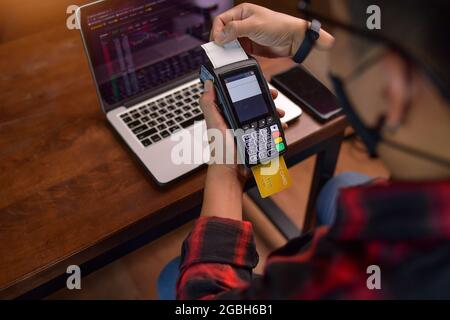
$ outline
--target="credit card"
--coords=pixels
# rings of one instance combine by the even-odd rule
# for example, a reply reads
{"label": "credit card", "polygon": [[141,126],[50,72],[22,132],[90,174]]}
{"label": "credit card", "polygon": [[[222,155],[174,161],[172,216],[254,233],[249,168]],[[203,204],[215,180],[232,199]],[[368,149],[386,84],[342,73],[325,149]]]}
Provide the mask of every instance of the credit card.
{"label": "credit card", "polygon": [[270,196],[288,188],[291,186],[292,182],[290,175],[285,163],[284,157],[282,156],[272,160],[268,163],[252,167],[252,171],[257,184],[258,189],[262,198]]}

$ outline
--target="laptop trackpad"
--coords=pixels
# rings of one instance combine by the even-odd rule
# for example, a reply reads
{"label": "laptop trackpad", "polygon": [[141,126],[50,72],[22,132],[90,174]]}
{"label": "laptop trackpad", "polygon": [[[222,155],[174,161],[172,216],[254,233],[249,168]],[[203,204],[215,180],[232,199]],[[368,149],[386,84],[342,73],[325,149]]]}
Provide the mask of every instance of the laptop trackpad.
{"label": "laptop trackpad", "polygon": [[144,162],[158,182],[162,184],[167,183],[183,175],[209,161],[210,152],[206,137],[206,127],[205,120],[182,131],[174,134],[170,137],[162,140],[152,145],[146,149],[143,155]]}

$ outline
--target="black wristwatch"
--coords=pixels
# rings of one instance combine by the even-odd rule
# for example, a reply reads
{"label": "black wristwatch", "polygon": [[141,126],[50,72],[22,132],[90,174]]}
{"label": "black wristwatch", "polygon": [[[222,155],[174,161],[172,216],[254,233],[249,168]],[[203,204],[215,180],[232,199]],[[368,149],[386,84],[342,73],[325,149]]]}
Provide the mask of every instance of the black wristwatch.
{"label": "black wristwatch", "polygon": [[305,34],[305,37],[303,41],[295,55],[293,56],[293,60],[297,63],[302,63],[306,58],[312,49],[315,43],[319,37],[319,35],[321,27],[321,23],[317,20],[313,19],[315,20],[312,20],[310,25]]}

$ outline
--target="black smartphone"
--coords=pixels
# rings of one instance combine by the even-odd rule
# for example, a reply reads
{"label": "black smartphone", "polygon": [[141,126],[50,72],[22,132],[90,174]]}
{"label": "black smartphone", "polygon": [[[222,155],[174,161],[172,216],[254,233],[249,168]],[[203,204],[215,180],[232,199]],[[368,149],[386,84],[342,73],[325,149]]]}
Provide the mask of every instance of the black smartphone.
{"label": "black smartphone", "polygon": [[293,101],[304,108],[305,111],[317,120],[321,122],[327,121],[342,113],[336,98],[333,93],[309,72],[300,66],[296,66],[285,72],[273,76],[271,82],[274,86]]}

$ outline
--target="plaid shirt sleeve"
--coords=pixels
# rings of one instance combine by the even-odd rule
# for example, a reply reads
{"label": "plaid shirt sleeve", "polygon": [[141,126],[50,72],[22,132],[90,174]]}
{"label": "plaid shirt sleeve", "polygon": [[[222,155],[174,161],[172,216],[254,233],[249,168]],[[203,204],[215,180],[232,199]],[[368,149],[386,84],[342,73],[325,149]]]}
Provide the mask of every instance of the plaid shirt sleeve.
{"label": "plaid shirt sleeve", "polygon": [[[291,241],[285,246],[272,253],[267,262],[264,276],[253,277],[252,270],[258,263],[258,257],[253,236],[252,226],[250,222],[213,217],[200,217],[196,223],[192,231],[182,245],[182,259],[177,287],[177,299],[264,299],[279,298],[288,296],[295,297],[302,284],[309,286],[309,274],[316,274],[321,272],[325,265],[321,264],[311,269],[311,265],[307,263],[318,242],[326,232],[328,228],[319,228],[314,234],[308,234]],[[295,281],[289,281],[289,274],[292,274],[292,268],[301,271],[302,278]],[[304,270],[300,270],[299,265],[303,265]]]}
{"label": "plaid shirt sleeve", "polygon": [[177,285],[177,298],[182,299],[214,299],[218,294],[226,292],[232,289],[246,287],[252,278],[252,269],[258,264],[258,256],[253,236],[253,230],[250,222],[214,217],[199,217],[193,229],[182,245],[182,262],[180,268],[180,275]]}
{"label": "plaid shirt sleeve", "polygon": [[[264,275],[256,278],[252,277],[252,270],[258,262],[258,258],[252,233],[252,223],[214,217],[202,217],[196,223],[192,231],[183,244],[182,251],[182,262],[180,268],[180,275],[177,285],[177,299],[310,299],[342,297],[344,292],[347,298],[374,298],[374,293],[367,290],[361,291],[359,285],[351,289],[350,284],[355,281],[360,284],[366,285],[366,274],[362,272],[355,276],[358,261],[341,256],[335,262],[331,259],[333,252],[329,247],[325,236],[329,230],[328,226],[317,228],[314,233],[308,233],[290,241],[283,247],[272,253],[267,260]],[[328,250],[317,250],[318,246],[325,246]]]}
{"label": "plaid shirt sleeve", "polygon": [[[450,181],[423,183],[401,183],[348,188],[341,191],[338,203],[338,216],[332,227],[323,226],[289,241],[285,246],[273,252],[267,259],[263,276],[253,278],[252,271],[258,261],[251,223],[214,217],[201,217],[196,223],[193,230],[183,244],[179,279],[177,285],[178,299],[318,299],[449,298],[450,284]],[[380,289],[372,290],[368,284],[368,266],[377,265],[382,272]],[[414,278],[414,287],[410,286]]]}

